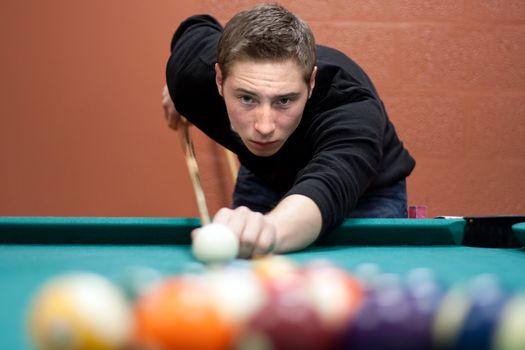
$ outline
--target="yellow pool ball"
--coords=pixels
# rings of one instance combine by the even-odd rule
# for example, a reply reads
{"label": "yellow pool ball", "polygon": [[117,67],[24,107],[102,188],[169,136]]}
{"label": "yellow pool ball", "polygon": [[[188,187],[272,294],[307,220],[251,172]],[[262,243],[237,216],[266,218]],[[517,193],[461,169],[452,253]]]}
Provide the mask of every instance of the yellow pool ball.
{"label": "yellow pool ball", "polygon": [[29,307],[28,324],[28,330],[32,343],[37,349],[84,350],[111,350],[124,348],[128,342],[131,334],[133,325],[131,308],[126,299],[124,293],[105,277],[94,273],[83,272],[60,275],[47,281],[36,293]]}

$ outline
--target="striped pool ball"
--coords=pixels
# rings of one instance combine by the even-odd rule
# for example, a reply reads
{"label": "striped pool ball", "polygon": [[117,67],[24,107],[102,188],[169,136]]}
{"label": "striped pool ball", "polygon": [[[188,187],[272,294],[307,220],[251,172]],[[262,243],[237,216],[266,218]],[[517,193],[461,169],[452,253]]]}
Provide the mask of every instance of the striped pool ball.
{"label": "striped pool ball", "polygon": [[486,274],[475,277],[469,284],[469,290],[470,306],[465,318],[460,327],[455,349],[478,350],[491,349],[495,331],[499,322],[503,309],[509,298],[509,293],[503,287],[495,275]]}
{"label": "striped pool ball", "polygon": [[519,292],[510,298],[508,303],[504,307],[501,314],[500,320],[496,328],[492,343],[492,349],[515,350],[525,350],[525,293]]}
{"label": "striped pool ball", "polygon": [[31,340],[37,349],[51,349],[74,350],[88,349],[99,350],[114,350],[121,349],[129,344],[133,320],[130,306],[123,292],[108,279],[98,274],[87,272],[76,272],[56,276],[45,283],[34,296],[29,311],[29,331]]}

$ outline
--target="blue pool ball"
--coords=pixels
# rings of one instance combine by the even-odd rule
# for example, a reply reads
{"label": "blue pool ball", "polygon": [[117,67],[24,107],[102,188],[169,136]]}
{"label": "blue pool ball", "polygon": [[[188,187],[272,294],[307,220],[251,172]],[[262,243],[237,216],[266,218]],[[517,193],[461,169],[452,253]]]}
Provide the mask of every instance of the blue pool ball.
{"label": "blue pool ball", "polygon": [[132,302],[137,299],[149,289],[161,281],[164,276],[161,272],[153,268],[145,266],[129,266],[119,273],[117,277],[114,279],[116,283],[124,292],[127,298]]}
{"label": "blue pool ball", "polygon": [[492,275],[480,275],[472,280],[469,287],[471,302],[470,308],[461,327],[457,341],[454,348],[467,350],[472,349],[480,350],[491,349],[495,331],[496,331],[503,309],[509,298],[509,294],[501,285],[496,276]]}
{"label": "blue pool ball", "polygon": [[400,276],[389,274],[384,274],[375,280],[374,286],[360,311],[354,320],[348,326],[343,343],[343,348],[360,349],[426,349],[431,347],[431,326],[423,314],[419,312]]}

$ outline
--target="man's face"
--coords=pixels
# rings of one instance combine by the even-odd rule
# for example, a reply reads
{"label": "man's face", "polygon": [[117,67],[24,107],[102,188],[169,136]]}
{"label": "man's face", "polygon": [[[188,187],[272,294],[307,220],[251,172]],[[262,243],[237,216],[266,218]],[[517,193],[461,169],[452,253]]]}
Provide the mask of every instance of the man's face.
{"label": "man's face", "polygon": [[219,92],[224,98],[232,128],[240,137],[245,146],[255,155],[265,157],[273,155],[281,148],[289,137],[299,125],[305,105],[314,86],[316,70],[315,68],[310,81],[310,91],[303,78],[303,73],[299,65],[292,60],[281,62],[273,62],[269,61],[259,62],[240,61],[233,64],[227,78],[223,81],[220,67],[216,64],[216,79]]}

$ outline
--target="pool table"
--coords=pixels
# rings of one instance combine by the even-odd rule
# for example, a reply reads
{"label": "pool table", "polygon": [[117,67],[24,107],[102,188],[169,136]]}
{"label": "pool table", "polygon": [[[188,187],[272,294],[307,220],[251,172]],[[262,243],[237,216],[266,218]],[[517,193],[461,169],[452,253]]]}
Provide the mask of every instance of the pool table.
{"label": "pool table", "polygon": [[[30,349],[24,326],[29,300],[39,286],[50,277],[69,271],[90,271],[99,273],[114,279],[128,267],[141,266],[153,268],[165,274],[177,274],[191,270],[196,263],[190,252],[190,231],[200,224],[197,218],[97,218],[63,217],[0,217],[0,347],[4,349]],[[350,271],[363,262],[374,263],[387,272],[403,274],[416,267],[427,267],[433,269],[439,278],[448,284],[468,280],[481,273],[495,273],[507,287],[513,290],[525,290],[525,251],[522,245],[525,240],[524,226],[516,219],[511,223],[516,229],[509,234],[509,223],[504,233],[508,236],[503,241],[499,239],[493,244],[492,236],[502,231],[486,230],[479,243],[473,230],[483,232],[484,222],[465,218],[446,218],[442,219],[348,219],[332,234],[303,251],[288,254],[289,258],[302,264],[313,259],[327,259]]]}

